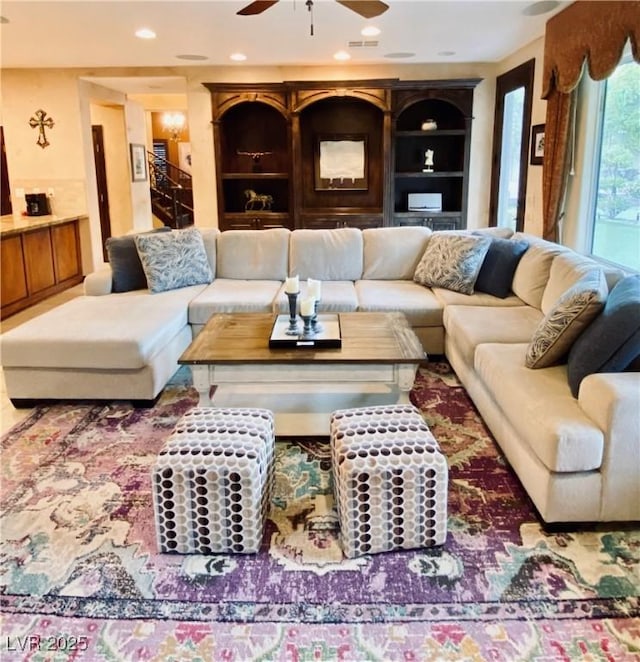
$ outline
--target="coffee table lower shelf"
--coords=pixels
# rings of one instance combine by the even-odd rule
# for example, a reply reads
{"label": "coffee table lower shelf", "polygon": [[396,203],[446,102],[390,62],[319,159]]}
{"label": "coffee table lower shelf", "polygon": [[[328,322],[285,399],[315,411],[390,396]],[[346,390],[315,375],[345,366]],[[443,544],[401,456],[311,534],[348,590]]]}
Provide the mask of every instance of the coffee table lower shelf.
{"label": "coffee table lower shelf", "polygon": [[328,436],[330,413],[336,409],[409,402],[409,394],[415,379],[418,364],[390,364],[323,364],[307,365],[273,364],[191,365],[194,384],[200,395],[199,406],[242,407],[263,407],[274,411],[277,436]]}

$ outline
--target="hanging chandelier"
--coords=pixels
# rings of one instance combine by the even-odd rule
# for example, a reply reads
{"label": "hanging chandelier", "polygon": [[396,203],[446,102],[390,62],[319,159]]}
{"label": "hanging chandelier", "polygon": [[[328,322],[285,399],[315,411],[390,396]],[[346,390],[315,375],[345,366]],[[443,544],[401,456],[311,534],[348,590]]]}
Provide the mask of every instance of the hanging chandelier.
{"label": "hanging chandelier", "polygon": [[178,142],[185,124],[185,117],[183,113],[179,112],[169,112],[164,114],[162,120],[163,129],[170,135],[170,140]]}

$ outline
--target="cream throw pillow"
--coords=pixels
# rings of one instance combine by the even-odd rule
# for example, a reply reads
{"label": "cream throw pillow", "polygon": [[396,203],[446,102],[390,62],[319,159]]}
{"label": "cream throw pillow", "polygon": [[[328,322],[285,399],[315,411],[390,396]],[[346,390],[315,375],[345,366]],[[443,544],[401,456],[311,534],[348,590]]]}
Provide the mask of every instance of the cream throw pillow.
{"label": "cream throw pillow", "polygon": [[585,329],[603,309],[608,292],[606,281],[602,270],[597,270],[587,274],[565,292],[540,323],[535,331],[526,353],[525,364],[528,368],[543,368],[560,363],[566,356],[574,342]]}

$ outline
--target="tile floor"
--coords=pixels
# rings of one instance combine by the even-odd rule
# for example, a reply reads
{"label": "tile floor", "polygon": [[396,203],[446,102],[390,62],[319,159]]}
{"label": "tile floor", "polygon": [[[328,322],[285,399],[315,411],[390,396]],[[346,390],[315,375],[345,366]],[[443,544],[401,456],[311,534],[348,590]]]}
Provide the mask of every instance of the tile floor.
{"label": "tile floor", "polygon": [[[47,311],[71,299],[83,294],[83,285],[81,284],[53,296],[25,310],[15,314],[3,320],[0,324],[0,332],[6,332],[22,323]],[[25,409],[16,410],[7,396],[4,379],[4,375],[0,366],[0,433],[4,434],[14,425],[27,416],[31,410]]]}

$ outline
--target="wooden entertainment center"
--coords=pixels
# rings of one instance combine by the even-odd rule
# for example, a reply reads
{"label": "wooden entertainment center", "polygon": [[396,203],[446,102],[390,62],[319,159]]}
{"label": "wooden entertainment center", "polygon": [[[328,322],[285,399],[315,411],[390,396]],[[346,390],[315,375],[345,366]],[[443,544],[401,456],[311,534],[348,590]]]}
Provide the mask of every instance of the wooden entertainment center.
{"label": "wooden entertainment center", "polygon": [[[205,83],[212,97],[216,178],[220,229],[375,227],[405,225],[424,225],[437,230],[466,228],[469,160],[474,89],[481,79],[410,81],[382,79],[347,81],[303,81],[261,84]],[[409,194],[436,194],[425,207],[409,210]]]}

